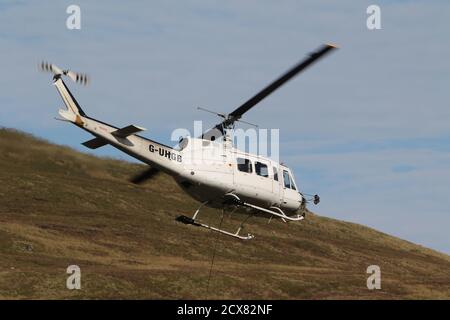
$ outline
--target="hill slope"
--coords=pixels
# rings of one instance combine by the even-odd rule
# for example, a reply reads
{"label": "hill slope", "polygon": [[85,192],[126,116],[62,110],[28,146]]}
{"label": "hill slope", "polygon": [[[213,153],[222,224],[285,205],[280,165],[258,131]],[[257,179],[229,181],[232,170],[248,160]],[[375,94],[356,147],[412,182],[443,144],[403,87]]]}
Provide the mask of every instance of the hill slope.
{"label": "hill slope", "polygon": [[[450,257],[359,225],[339,221],[310,214],[305,222],[287,224],[254,218],[246,228],[257,236],[252,241],[244,242],[173,221],[178,214],[191,214],[198,204],[184,194],[169,176],[162,175],[141,188],[127,182],[128,178],[143,168],[139,165],[110,159],[103,159],[80,153],[66,147],[57,146],[12,130],[0,129],[0,298],[226,298],[310,299],[333,298],[450,298]],[[368,290],[366,286],[366,268],[372,264],[380,265],[382,274],[382,290]],[[66,290],[66,267],[73,264],[80,265],[82,290]],[[214,244],[218,246],[208,295],[207,282]],[[209,210],[209,218],[218,223],[220,218],[219,211]],[[227,218],[226,223],[237,223]]]}

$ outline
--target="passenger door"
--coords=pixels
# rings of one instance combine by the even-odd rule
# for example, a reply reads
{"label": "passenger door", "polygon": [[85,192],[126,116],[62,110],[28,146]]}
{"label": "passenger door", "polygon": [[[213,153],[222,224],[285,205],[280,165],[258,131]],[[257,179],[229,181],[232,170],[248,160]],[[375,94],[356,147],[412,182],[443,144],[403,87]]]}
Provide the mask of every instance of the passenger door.
{"label": "passenger door", "polygon": [[269,166],[267,163],[260,160],[255,160],[256,187],[259,197],[264,200],[267,205],[271,205],[274,199],[272,178],[269,174]]}
{"label": "passenger door", "polygon": [[237,192],[242,196],[254,198],[257,194],[257,190],[255,187],[256,183],[255,182],[255,176],[253,168],[253,164],[251,160],[244,156],[237,155],[235,159],[236,159],[234,166],[234,187]]}

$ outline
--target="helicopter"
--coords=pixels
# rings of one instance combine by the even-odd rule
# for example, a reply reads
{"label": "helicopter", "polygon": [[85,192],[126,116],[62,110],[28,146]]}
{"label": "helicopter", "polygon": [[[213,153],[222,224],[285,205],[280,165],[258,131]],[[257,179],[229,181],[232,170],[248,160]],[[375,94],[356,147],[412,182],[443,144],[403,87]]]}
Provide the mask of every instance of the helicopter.
{"label": "helicopter", "polygon": [[[87,148],[96,149],[106,145],[110,145],[144,163],[150,165],[148,169],[129,180],[133,183],[141,184],[151,179],[161,172],[171,175],[175,181],[186,193],[199,202],[199,206],[192,216],[181,215],[175,219],[185,224],[206,228],[242,240],[248,240],[255,237],[249,233],[245,235],[240,233],[249,218],[256,215],[265,217],[269,219],[278,218],[285,222],[305,220],[305,207],[307,202],[319,203],[320,199],[317,194],[308,200],[295,182],[293,171],[285,165],[270,158],[238,150],[233,144],[230,132],[245,113],[288,81],[336,48],[334,44],[324,44],[260,91],[229,114],[218,114],[222,121],[198,137],[182,137],[175,148],[139,135],[146,128],[135,125],[130,125],[120,128],[88,116],[83,110],[61,77],[65,76],[77,83],[85,85],[89,84],[89,78],[84,74],[62,69],[53,64],[42,62],[39,66],[42,71],[47,71],[53,73],[53,83],[67,108],[59,110],[60,120],[69,122],[92,134],[94,138],[82,143]],[[202,222],[199,218],[200,210],[206,206],[222,210],[222,219],[225,211],[244,213],[245,217],[240,223],[236,231],[229,231]]]}

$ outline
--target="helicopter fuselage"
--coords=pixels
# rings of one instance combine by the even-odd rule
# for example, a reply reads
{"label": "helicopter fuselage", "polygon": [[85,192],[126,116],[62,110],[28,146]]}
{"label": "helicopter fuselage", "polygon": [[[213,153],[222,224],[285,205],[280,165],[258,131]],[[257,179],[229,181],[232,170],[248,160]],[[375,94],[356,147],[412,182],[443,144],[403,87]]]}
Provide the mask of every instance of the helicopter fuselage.
{"label": "helicopter fuselage", "polygon": [[185,138],[184,147],[180,152],[182,156],[181,168],[182,173],[174,176],[175,180],[187,193],[200,202],[208,202],[211,207],[216,204],[219,208],[222,204],[224,195],[231,193],[236,195],[242,200],[266,208],[277,207],[286,212],[296,212],[301,206],[303,199],[297,188],[290,169],[268,158],[244,152],[233,147],[229,141],[218,142],[192,138]]}
{"label": "helicopter fuselage", "polygon": [[[242,200],[266,208],[277,207],[283,210],[286,214],[290,213],[294,214],[302,204],[303,198],[299,192],[290,169],[268,158],[244,152],[233,147],[229,141],[219,142],[193,138],[184,138],[182,148],[176,149],[149,139],[134,134],[123,137],[117,135],[118,128],[89,117],[78,115],[74,122],[80,127],[113,146],[135,158],[172,176],[179,186],[193,198],[211,207],[223,207],[224,196],[231,193],[236,195]],[[64,113],[59,113],[64,117]]]}

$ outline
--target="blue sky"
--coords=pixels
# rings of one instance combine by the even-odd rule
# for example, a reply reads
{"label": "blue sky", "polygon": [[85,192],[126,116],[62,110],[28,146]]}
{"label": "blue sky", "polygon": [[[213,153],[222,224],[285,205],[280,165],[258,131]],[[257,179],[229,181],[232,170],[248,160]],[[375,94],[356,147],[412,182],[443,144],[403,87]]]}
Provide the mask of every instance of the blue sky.
{"label": "blue sky", "polygon": [[[133,123],[148,128],[147,136],[169,144],[172,130],[181,127],[191,129],[194,120],[203,120],[212,125],[218,119],[195,109],[199,106],[226,112],[234,109],[281,73],[325,42],[337,43],[340,49],[279,90],[248,113],[244,119],[265,128],[280,128],[281,159],[294,169],[299,184],[305,193],[320,193],[322,204],[312,209],[322,215],[363,224],[443,252],[450,253],[450,196],[450,117],[448,81],[450,70],[450,53],[448,15],[450,3],[443,1],[262,1],[137,1],[132,3],[115,1],[0,1],[0,104],[0,125],[24,130],[58,143],[88,152],[79,144],[89,138],[88,134],[54,119],[62,103],[48,76],[37,72],[36,64],[43,59],[91,75],[92,85],[86,88],[70,84],[72,91],[88,114],[119,126]],[[366,9],[371,3],[381,6],[382,30],[369,31],[366,27]],[[72,4],[81,6],[81,30],[69,30],[65,27],[67,6]],[[94,153],[130,159],[107,147]]]}

